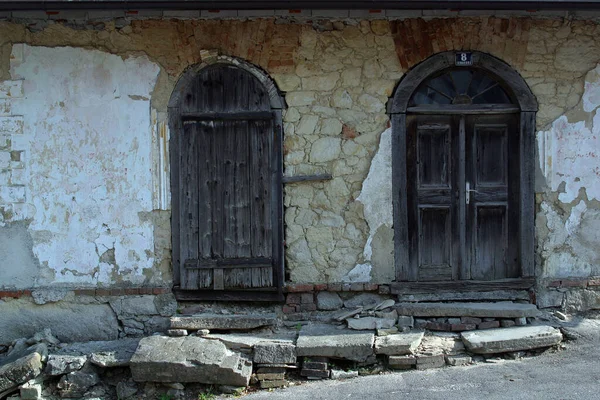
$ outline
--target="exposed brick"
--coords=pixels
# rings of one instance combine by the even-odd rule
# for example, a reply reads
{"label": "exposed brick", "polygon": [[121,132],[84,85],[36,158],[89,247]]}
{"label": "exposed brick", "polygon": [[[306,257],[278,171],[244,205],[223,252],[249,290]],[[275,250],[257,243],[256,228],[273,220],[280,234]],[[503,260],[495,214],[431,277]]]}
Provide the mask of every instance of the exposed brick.
{"label": "exposed brick", "polygon": [[459,332],[471,330],[475,330],[477,327],[477,325],[475,324],[466,324],[460,323],[462,324],[451,324],[451,330],[455,332]]}
{"label": "exposed brick", "polygon": [[486,329],[497,328],[500,326],[500,322],[496,320],[497,321],[485,321],[481,323],[476,327],[479,329]]}
{"label": "exposed brick", "polygon": [[450,331],[452,327],[451,324],[440,322],[434,322],[430,321],[426,324],[425,328],[430,330],[441,331]]}
{"label": "exposed brick", "polygon": [[302,301],[302,295],[300,294],[294,293],[290,293],[292,294],[288,294],[286,298],[286,303],[291,305],[300,304]]}
{"label": "exposed brick", "polygon": [[128,295],[139,295],[139,288],[126,288],[125,290],[125,294]]}
{"label": "exposed brick", "polygon": [[74,292],[76,296],[93,296],[96,294],[96,290],[94,289],[75,289]]}
{"label": "exposed brick", "polygon": [[144,287],[140,288],[140,294],[143,295],[151,295],[153,292],[153,288],[147,287]]}
{"label": "exposed brick", "polygon": [[589,279],[588,282],[588,286],[600,286],[600,278],[598,279]]}
{"label": "exposed brick", "polygon": [[351,289],[351,284],[349,283],[345,283],[343,284],[342,285],[342,291],[350,291]]}
{"label": "exposed brick", "polygon": [[313,293],[302,293],[300,297],[301,297],[301,299],[300,303],[303,304],[310,304],[314,303],[314,297]]}
{"label": "exposed brick", "polygon": [[312,303],[314,304],[301,304],[300,306],[300,310],[301,312],[312,311],[316,311],[317,307],[316,304]]}
{"label": "exposed brick", "polygon": [[364,290],[367,291],[377,291],[379,287],[379,285],[377,284],[369,283],[365,283],[364,286]]}
{"label": "exposed brick", "polygon": [[282,308],[282,312],[285,314],[291,314],[296,312],[296,310],[295,306],[291,306],[285,305]]}
{"label": "exposed brick", "polygon": [[482,321],[482,319],[481,318],[471,317],[461,317],[461,323],[464,324],[474,324],[476,325],[481,323]]}
{"label": "exposed brick", "polygon": [[[305,361],[303,364],[303,368],[309,369],[320,370],[324,370],[328,369],[328,363],[326,362],[309,361]],[[312,356],[310,359],[312,360]]]}
{"label": "exposed brick", "polygon": [[350,287],[350,290],[353,291],[363,291],[364,289],[364,284],[362,283],[352,283]]}
{"label": "exposed brick", "polygon": [[588,284],[588,280],[582,279],[571,279],[569,280],[563,280],[561,281],[562,285],[560,286],[565,287],[578,287],[585,288]]}
{"label": "exposed brick", "polygon": [[332,283],[327,285],[327,289],[328,291],[337,292],[342,291],[342,284],[340,283]]}
{"label": "exposed brick", "polygon": [[165,294],[169,292],[169,289],[164,287],[157,287],[152,289],[152,294],[156,295]]}
{"label": "exposed brick", "polygon": [[115,288],[110,290],[110,294],[113,296],[120,296],[125,294],[125,290],[122,288]]}
{"label": "exposed brick", "polygon": [[314,290],[317,291],[323,291],[327,290],[328,286],[327,284],[315,284],[314,286]]}
{"label": "exposed brick", "polygon": [[95,295],[98,296],[110,296],[110,290],[108,289],[96,289],[95,291]]}
{"label": "exposed brick", "polygon": [[559,280],[555,281],[552,281],[547,284],[547,287],[560,287],[561,285],[561,281]]}
{"label": "exposed brick", "polygon": [[310,284],[293,284],[287,286],[287,290],[289,293],[308,292],[312,292],[314,289],[314,285]]}
{"label": "exposed brick", "polygon": [[379,294],[390,294],[391,290],[389,285],[379,285],[379,286],[378,290]]}

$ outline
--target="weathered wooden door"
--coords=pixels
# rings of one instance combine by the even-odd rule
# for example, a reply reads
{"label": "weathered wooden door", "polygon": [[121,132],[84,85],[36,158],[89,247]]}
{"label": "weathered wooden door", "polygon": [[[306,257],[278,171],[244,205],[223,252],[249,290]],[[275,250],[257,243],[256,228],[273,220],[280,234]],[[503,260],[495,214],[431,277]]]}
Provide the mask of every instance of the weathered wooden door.
{"label": "weathered wooden door", "polygon": [[466,279],[481,280],[495,280],[518,277],[520,273],[518,255],[519,157],[519,135],[515,114],[481,115],[413,115],[408,117],[407,140],[407,176],[408,242],[410,270],[415,272],[411,280],[424,281],[436,281]]}
{"label": "weathered wooden door", "polygon": [[179,123],[177,159],[178,179],[178,216],[178,232],[180,287],[185,290],[233,291],[253,289],[280,290],[281,274],[281,178],[280,155],[281,137],[266,89],[257,78],[245,70],[229,64],[215,64],[200,71],[184,97],[177,116]]}

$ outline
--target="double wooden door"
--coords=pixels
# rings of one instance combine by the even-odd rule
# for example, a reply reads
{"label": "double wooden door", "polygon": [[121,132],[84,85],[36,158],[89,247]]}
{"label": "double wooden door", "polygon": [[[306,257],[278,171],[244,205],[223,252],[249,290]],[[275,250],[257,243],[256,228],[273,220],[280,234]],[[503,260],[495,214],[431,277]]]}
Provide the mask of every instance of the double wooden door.
{"label": "double wooden door", "polygon": [[519,135],[517,114],[479,115],[409,115],[407,122],[407,178],[408,244],[410,268],[413,272],[413,280],[422,281],[466,280],[496,280],[519,277],[521,273],[519,258]]}

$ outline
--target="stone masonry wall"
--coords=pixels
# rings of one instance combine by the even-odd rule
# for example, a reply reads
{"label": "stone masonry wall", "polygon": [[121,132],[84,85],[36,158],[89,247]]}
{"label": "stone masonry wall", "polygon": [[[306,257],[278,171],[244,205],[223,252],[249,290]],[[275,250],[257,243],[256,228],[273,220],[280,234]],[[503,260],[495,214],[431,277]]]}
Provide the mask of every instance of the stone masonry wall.
{"label": "stone masonry wall", "polygon": [[[281,18],[243,20],[109,18],[96,20],[25,20],[0,21],[0,184],[4,226],[0,230],[29,267],[19,271],[4,266],[0,271],[0,287],[65,285],[100,286],[154,284],[170,286],[168,155],[165,146],[169,133],[166,130],[167,102],[176,81],[184,69],[215,53],[240,57],[261,67],[273,78],[284,93],[288,107],[284,116],[285,175],[332,173],[332,180],[285,185],[286,278],[290,283],[389,282],[394,277],[390,190],[390,134],[381,135],[390,124],[384,105],[408,68],[439,51],[461,49],[485,51],[504,60],[523,76],[541,104],[537,121],[540,164],[536,185],[539,214],[537,220],[538,263],[540,277],[597,276],[597,252],[593,248],[598,203],[593,194],[599,185],[588,170],[596,154],[593,112],[594,92],[583,88],[594,85],[599,51],[597,22],[564,18],[484,17],[414,18],[401,20],[294,20]],[[42,153],[35,153],[35,147],[20,147],[19,135],[32,135],[30,116],[39,112],[42,103],[33,102],[16,112],[11,111],[11,97],[22,95],[18,89],[36,75],[35,66],[23,76],[17,66],[21,49],[58,58],[59,54],[89,54],[85,67],[92,69],[113,59],[126,65],[142,61],[156,74],[143,81],[150,86],[146,94],[128,93],[128,102],[121,107],[125,115],[134,104],[143,105],[138,115],[146,115],[138,137],[145,148],[143,166],[148,175],[135,183],[144,194],[141,205],[133,211],[144,229],[143,240],[130,246],[147,264],[136,272],[120,266],[142,262],[117,250],[88,264],[76,259],[66,272],[57,266],[64,260],[54,260],[50,269],[43,263],[50,254],[62,258],[66,252],[56,247],[56,236],[64,234],[67,243],[84,240],[83,248],[96,240],[85,235],[122,223],[122,217],[107,214],[77,226],[67,224],[64,232],[38,232],[51,225],[57,208],[64,207],[68,199],[52,198],[44,204],[44,190],[53,193],[52,184],[40,185],[36,193],[36,179],[23,179],[17,170],[34,171]],[[85,131],[74,130],[71,154],[87,156],[99,171],[116,167],[115,160],[100,158],[86,146],[94,135]],[[55,182],[69,183],[67,171],[45,171]],[[103,150],[117,146],[118,138],[130,137],[126,129],[114,129],[114,146],[102,143]],[[68,159],[62,143],[55,143],[47,149]],[[89,77],[65,77],[64,85],[80,84]],[[40,133],[56,139],[62,134],[53,126]],[[557,138],[552,143],[551,163],[555,170],[548,169],[548,137]],[[49,93],[50,102],[61,104],[61,91]],[[67,115],[57,107],[56,119]],[[122,206],[118,198],[112,198],[115,205]],[[591,151],[580,150],[583,142]],[[98,255],[111,249],[110,243]]]}

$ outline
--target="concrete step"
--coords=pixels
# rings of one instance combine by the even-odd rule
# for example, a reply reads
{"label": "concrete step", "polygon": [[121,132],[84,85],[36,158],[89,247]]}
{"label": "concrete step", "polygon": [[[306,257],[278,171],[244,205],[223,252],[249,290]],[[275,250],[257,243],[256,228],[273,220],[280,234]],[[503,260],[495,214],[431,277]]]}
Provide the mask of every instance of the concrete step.
{"label": "concrete step", "polygon": [[267,326],[271,326],[275,324],[277,319],[275,314],[228,315],[218,314],[210,314],[202,314],[187,316],[182,316],[172,317],[170,321],[171,325],[171,329],[177,329],[198,330],[202,329],[217,330],[249,330]]}
{"label": "concrete step", "polygon": [[481,354],[489,354],[527,350],[557,345],[562,339],[562,335],[558,329],[548,326],[528,326],[524,327],[517,327],[464,332],[460,335],[467,349],[471,352]]}
{"label": "concrete step", "polygon": [[405,303],[398,303],[395,307],[399,315],[407,315],[419,317],[451,317],[508,318],[535,317],[539,315],[539,311],[535,305],[509,302],[481,303],[460,302],[450,303]]}

